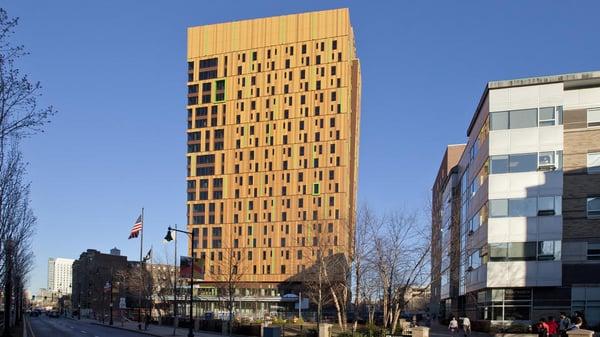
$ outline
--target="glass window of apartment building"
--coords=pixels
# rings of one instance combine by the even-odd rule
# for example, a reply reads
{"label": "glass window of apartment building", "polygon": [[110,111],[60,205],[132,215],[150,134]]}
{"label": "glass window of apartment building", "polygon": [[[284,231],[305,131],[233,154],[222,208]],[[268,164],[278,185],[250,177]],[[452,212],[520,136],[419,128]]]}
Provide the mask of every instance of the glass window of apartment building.
{"label": "glass window of apartment building", "polygon": [[580,311],[585,312],[588,326],[594,326],[600,324],[600,288],[596,287],[573,287],[571,291],[572,311]]}
{"label": "glass window of apartment building", "polygon": [[494,112],[490,113],[490,122],[491,130],[501,130],[508,129],[509,127],[509,115],[508,111],[505,111],[501,112]]}
{"label": "glass window of apartment building", "polygon": [[590,174],[599,174],[600,172],[600,152],[597,152],[593,153],[588,153],[587,156],[587,173]]}
{"label": "glass window of apartment building", "polygon": [[529,153],[527,154],[518,154],[510,155],[509,166],[509,172],[514,173],[534,171],[537,169],[537,163],[538,159],[537,153]]}
{"label": "glass window of apartment building", "polygon": [[538,247],[537,258],[539,261],[552,260],[556,260],[556,261],[560,260],[561,252],[561,241],[542,241],[538,243]]}
{"label": "glass window of apartment building", "polygon": [[547,152],[500,155],[490,156],[490,174],[518,173],[525,172],[531,172],[539,170],[552,170],[562,168],[562,151],[545,151]]}
{"label": "glass window of apartment building", "polygon": [[587,260],[600,260],[600,243],[592,243],[588,242],[587,245]]}
{"label": "glass window of apartment building", "polygon": [[509,125],[510,129],[537,127],[538,125],[538,117],[537,113],[538,113],[537,109],[524,109],[522,110],[514,110],[509,112]]}
{"label": "glass window of apartment building", "polygon": [[509,155],[497,155],[495,156],[491,156],[490,159],[490,173],[493,174],[502,174],[507,173],[510,171],[508,170],[509,164]]}
{"label": "glass window of apartment building", "polygon": [[591,198],[587,198],[587,217],[590,218],[600,218],[600,197],[589,197]]}
{"label": "glass window of apartment building", "polygon": [[559,205],[561,205],[561,200],[555,200],[558,198],[553,196],[547,197],[538,197],[537,214],[538,216],[547,215],[553,215],[563,213],[558,210]]}
{"label": "glass window of apartment building", "polygon": [[539,126],[552,126],[556,124],[555,108],[553,107],[547,107],[543,108],[539,108]]}
{"label": "glass window of apartment building", "polygon": [[489,289],[484,291],[480,291],[477,296],[477,319],[486,320],[508,321],[509,320],[529,320],[531,316],[532,297],[532,293],[531,289]]}
{"label": "glass window of apartment building", "polygon": [[521,216],[530,217],[537,216],[537,198],[524,198],[522,199],[509,199],[508,203],[509,205],[509,216],[512,217],[523,217]]}
{"label": "glass window of apartment building", "polygon": [[489,244],[489,261],[494,262],[521,261],[543,261],[554,260],[558,261],[561,257],[561,241],[557,240],[557,241],[522,242],[492,243]]}
{"label": "glass window of apartment building", "polygon": [[[552,126],[562,124],[562,106],[555,107],[545,107],[525,109],[507,111],[491,112],[490,117],[491,130],[517,129],[522,128]],[[599,118],[599,126],[600,124],[600,116]]]}
{"label": "glass window of apartment building", "polygon": [[538,155],[538,167],[553,165],[555,165],[556,160],[555,159],[555,152],[553,151],[550,151],[546,152],[540,152]]}
{"label": "glass window of apartment building", "polygon": [[587,114],[587,123],[588,127],[600,126],[600,108],[595,108],[593,109],[588,109]]}
{"label": "glass window of apartment building", "polygon": [[508,216],[508,199],[491,199],[493,200],[489,200],[489,211],[490,217],[504,217]]}
{"label": "glass window of apartment building", "polygon": [[489,200],[489,217],[526,217],[543,216],[558,215],[562,214],[562,196],[543,196],[541,197],[520,198],[508,199],[493,199]]}

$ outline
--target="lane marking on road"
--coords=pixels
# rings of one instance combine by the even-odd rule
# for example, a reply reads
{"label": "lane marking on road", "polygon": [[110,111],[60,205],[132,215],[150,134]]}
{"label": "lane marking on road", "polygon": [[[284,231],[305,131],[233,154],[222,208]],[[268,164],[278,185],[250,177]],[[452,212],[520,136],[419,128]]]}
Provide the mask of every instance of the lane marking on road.
{"label": "lane marking on road", "polygon": [[81,331],[81,333],[86,334],[88,333],[85,331]]}
{"label": "lane marking on road", "polygon": [[28,327],[28,333],[29,337],[36,337],[35,332],[34,334],[33,329],[29,318],[27,318],[26,321],[26,327]]}

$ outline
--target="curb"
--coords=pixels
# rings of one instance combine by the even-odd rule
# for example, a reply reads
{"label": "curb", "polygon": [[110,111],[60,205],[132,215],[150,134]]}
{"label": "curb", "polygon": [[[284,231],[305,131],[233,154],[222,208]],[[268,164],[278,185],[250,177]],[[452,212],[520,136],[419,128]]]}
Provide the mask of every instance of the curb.
{"label": "curb", "polygon": [[112,328],[125,331],[133,332],[146,335],[158,337],[165,337],[162,335],[160,335],[145,331],[146,330],[135,330],[117,326],[111,325],[113,326],[100,323],[91,322],[90,324],[95,325]]}

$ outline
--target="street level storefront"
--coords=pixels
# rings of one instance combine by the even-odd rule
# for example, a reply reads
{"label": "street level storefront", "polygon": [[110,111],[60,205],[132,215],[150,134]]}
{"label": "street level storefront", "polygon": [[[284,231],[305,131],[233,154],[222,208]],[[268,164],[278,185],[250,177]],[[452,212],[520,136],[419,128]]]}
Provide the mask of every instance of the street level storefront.
{"label": "street level storefront", "polygon": [[589,327],[600,327],[600,287],[594,286],[574,286],[572,287],[547,287],[525,288],[493,288],[469,293],[457,299],[458,312],[452,312],[451,299],[442,300],[441,313],[442,317],[459,316],[467,315],[474,321],[490,321],[492,325],[503,325],[510,322],[529,324],[535,323],[541,318],[558,317],[560,312],[573,313],[577,311],[583,313]]}
{"label": "street level storefront", "polygon": [[[275,289],[238,288],[234,290],[233,302],[233,312],[235,317],[253,319],[262,319],[268,316],[273,317],[278,316],[283,313],[293,312],[298,301],[298,296],[292,294],[282,295]],[[194,290],[193,311],[194,317],[201,318],[208,318],[227,319],[228,313],[227,306],[230,300],[229,296],[222,289],[218,287],[207,285],[195,285]],[[189,288],[183,287],[178,288],[177,305],[177,312],[181,315],[189,312]],[[174,297],[171,295],[160,297],[154,296],[155,307],[161,307],[168,308],[167,312],[172,311]]]}

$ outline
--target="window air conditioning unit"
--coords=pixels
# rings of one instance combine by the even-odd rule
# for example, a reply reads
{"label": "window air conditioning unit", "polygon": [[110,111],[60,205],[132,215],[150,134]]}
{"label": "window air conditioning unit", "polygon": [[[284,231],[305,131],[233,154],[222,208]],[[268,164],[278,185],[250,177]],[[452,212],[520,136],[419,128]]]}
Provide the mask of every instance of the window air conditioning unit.
{"label": "window air conditioning unit", "polygon": [[466,234],[469,236],[471,236],[475,233],[474,232],[473,230],[468,230],[470,231]]}
{"label": "window air conditioning unit", "polygon": [[556,170],[556,166],[553,164],[543,164],[545,165],[541,165],[538,167],[538,171],[552,171]]}
{"label": "window air conditioning unit", "polygon": [[468,273],[469,272],[473,271],[473,267],[471,266],[470,265],[467,269]]}

